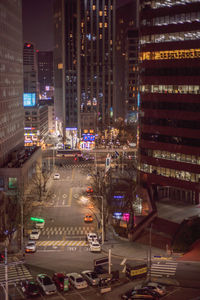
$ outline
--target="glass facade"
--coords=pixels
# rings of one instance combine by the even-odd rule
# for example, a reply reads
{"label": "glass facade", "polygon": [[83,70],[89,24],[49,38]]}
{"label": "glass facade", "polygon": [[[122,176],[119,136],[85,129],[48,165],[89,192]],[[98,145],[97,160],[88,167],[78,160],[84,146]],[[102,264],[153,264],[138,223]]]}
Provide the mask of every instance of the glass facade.
{"label": "glass facade", "polygon": [[199,30],[200,10],[199,1],[173,0],[165,1],[141,1],[140,30],[140,97],[141,101],[140,124],[140,147],[139,161],[140,179],[152,186],[157,190],[157,195],[163,196],[170,195],[179,200],[185,200],[195,204],[200,203],[200,159],[199,155],[200,141],[200,124],[199,120],[200,102],[200,87],[199,83],[200,75],[199,69],[200,65],[200,34]]}
{"label": "glass facade", "polygon": [[14,1],[0,1],[0,76],[0,152],[0,166],[3,166],[7,161],[10,152],[18,147],[23,145],[24,139],[23,131],[24,125],[23,95],[23,79],[22,34],[21,0]]}

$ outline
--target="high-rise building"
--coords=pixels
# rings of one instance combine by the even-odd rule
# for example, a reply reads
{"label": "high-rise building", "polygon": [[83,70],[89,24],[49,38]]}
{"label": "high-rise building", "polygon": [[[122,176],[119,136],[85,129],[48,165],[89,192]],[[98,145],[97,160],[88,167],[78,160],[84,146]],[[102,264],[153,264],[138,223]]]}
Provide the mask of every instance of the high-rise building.
{"label": "high-rise building", "polygon": [[38,51],[37,49],[37,55],[38,73],[39,93],[39,98],[42,99],[49,99],[53,97],[53,52],[51,51]]}
{"label": "high-rise building", "polygon": [[200,0],[158,0],[152,1],[142,0],[140,4],[140,81],[140,163],[139,167],[141,180],[152,187],[156,197],[168,197],[196,204],[200,203],[200,82]]}
{"label": "high-rise building", "polygon": [[23,55],[23,59],[24,79],[24,93],[37,93],[38,91],[38,76],[37,65],[36,52],[35,45],[31,43],[26,42],[25,44],[24,42]]}
{"label": "high-rise building", "polygon": [[24,114],[22,98],[23,100],[23,68],[22,45],[22,22],[21,1],[17,0],[15,1],[0,1],[0,75],[1,79],[0,92],[0,167],[2,167],[8,160],[10,153],[14,150],[23,145],[24,141]]}
{"label": "high-rise building", "polygon": [[[79,134],[85,130],[92,130],[96,131],[97,127],[102,128],[112,124],[113,118],[115,118],[115,109],[114,72],[115,19],[115,0],[94,1],[70,0],[66,1],[62,0],[54,0],[54,20],[55,40],[54,65],[55,69],[54,73],[55,77],[55,112],[58,119],[61,115],[61,106],[62,108],[62,119],[64,128],[78,128]],[[62,99],[64,100],[63,105],[60,106]],[[61,87],[65,87],[64,91]],[[59,104],[60,108],[56,108]]]}
{"label": "high-rise building", "polygon": [[138,84],[138,34],[137,9],[136,1],[132,0],[130,3],[119,7],[116,12],[116,72],[117,100],[116,111],[117,117],[122,117],[125,122],[130,123],[135,123],[137,120],[137,98],[138,90],[137,92]]}

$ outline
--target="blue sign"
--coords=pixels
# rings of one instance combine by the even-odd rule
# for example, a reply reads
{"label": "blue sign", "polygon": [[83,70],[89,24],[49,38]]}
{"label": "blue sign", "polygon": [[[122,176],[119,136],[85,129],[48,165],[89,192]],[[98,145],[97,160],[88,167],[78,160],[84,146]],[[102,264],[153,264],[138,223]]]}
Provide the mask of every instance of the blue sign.
{"label": "blue sign", "polygon": [[86,141],[94,141],[95,139],[95,135],[91,134],[83,134],[83,140]]}
{"label": "blue sign", "polygon": [[23,96],[23,103],[24,107],[34,107],[36,104],[36,93],[24,93]]}
{"label": "blue sign", "polygon": [[121,195],[116,195],[112,197],[115,199],[123,199],[125,197]]}

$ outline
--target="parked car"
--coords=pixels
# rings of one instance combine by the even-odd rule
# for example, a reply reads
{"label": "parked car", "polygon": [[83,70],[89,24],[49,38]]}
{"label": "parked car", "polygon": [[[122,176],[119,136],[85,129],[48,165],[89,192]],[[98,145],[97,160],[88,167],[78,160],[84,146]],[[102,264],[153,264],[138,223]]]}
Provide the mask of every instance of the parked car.
{"label": "parked car", "polygon": [[59,180],[60,178],[60,174],[59,173],[55,173],[53,179],[55,180]]}
{"label": "parked car", "polygon": [[36,222],[35,224],[35,228],[38,229],[43,229],[45,224],[45,220],[44,222]]}
{"label": "parked car", "polygon": [[34,241],[28,241],[25,247],[25,252],[28,253],[32,253],[36,252],[36,242]]}
{"label": "parked car", "polygon": [[96,272],[89,270],[85,270],[87,271],[82,271],[81,274],[90,285],[98,285],[100,280],[97,274],[98,273],[94,273]]}
{"label": "parked car", "polygon": [[89,223],[93,222],[93,218],[90,214],[86,214],[84,218],[84,222]]}
{"label": "parked car", "polygon": [[30,234],[30,240],[38,240],[40,236],[40,230],[38,229],[33,229]]}
{"label": "parked car", "polygon": [[140,288],[142,289],[137,289],[136,288],[135,293],[133,293],[130,299],[147,299],[158,300],[160,297],[160,295],[155,291],[145,288]]}
{"label": "parked car", "polygon": [[93,252],[101,252],[101,246],[97,240],[93,241],[90,243],[90,251]]}
{"label": "parked car", "polygon": [[130,289],[121,295],[121,299],[125,299],[126,300],[131,299],[131,296],[135,293],[135,289],[133,288],[134,289]]}
{"label": "parked car", "polygon": [[94,271],[98,276],[104,274],[108,273],[108,271],[100,265],[99,266],[95,266],[94,269]]}
{"label": "parked car", "polygon": [[145,287],[155,291],[161,296],[164,296],[166,293],[166,287],[160,284],[161,283],[153,282],[148,282],[146,286],[145,284]]}
{"label": "parked car", "polygon": [[[68,276],[63,273],[54,273],[52,279],[58,289],[62,291],[64,290],[64,280],[67,279],[69,280]],[[70,289],[70,282],[68,286]]]}
{"label": "parked car", "polygon": [[37,296],[40,294],[38,284],[33,280],[23,280],[25,281],[21,281],[20,284],[22,292],[28,297]]}
{"label": "parked car", "polygon": [[50,295],[55,294],[57,290],[56,287],[56,286],[50,277],[46,274],[38,274],[36,278],[37,281],[40,286],[46,295]]}
{"label": "parked car", "polygon": [[88,233],[87,235],[87,239],[89,243],[98,239],[97,236],[97,234],[95,233]]}
{"label": "parked car", "polygon": [[77,289],[79,289],[86,288],[88,285],[86,281],[82,276],[83,275],[81,275],[77,273],[70,273],[66,275],[70,278],[69,279],[70,283]]}

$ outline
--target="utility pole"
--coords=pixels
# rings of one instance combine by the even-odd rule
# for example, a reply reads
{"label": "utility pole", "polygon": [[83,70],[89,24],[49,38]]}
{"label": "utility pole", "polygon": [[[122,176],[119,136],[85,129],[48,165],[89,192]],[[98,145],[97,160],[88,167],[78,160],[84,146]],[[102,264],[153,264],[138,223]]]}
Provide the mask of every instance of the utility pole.
{"label": "utility pole", "polygon": [[104,243],[104,209],[103,200],[103,196],[100,196],[102,200],[102,246]]}
{"label": "utility pole", "polygon": [[109,249],[108,263],[108,264],[109,270],[108,268],[108,273],[111,274],[111,249]]}
{"label": "utility pole", "polygon": [[151,254],[152,240],[152,222],[150,226],[149,241],[149,279],[151,282]]}
{"label": "utility pole", "polygon": [[5,297],[6,295],[5,300],[6,300],[10,299],[8,297],[8,269],[7,254],[7,247],[5,247]]}

